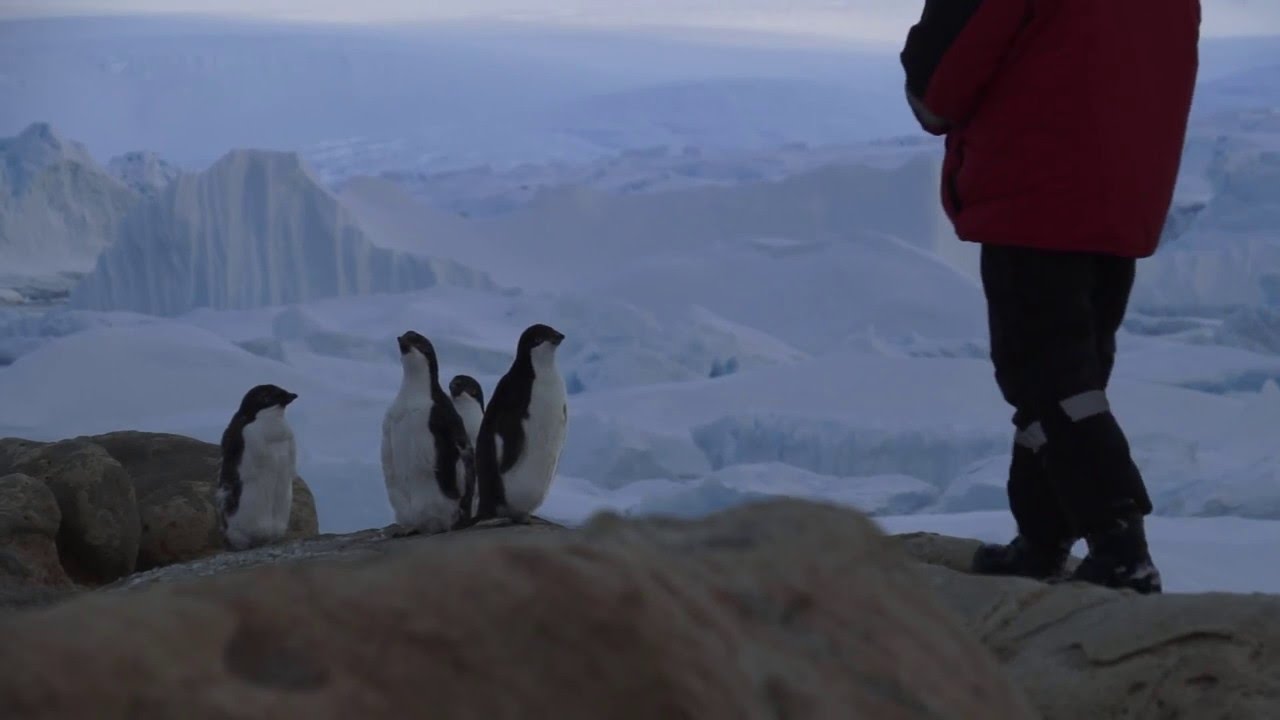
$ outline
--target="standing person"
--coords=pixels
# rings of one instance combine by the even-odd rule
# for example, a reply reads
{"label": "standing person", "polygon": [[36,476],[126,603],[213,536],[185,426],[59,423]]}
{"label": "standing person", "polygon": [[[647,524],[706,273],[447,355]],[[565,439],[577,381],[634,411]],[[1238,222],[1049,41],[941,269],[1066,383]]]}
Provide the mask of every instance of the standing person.
{"label": "standing person", "polygon": [[941,188],[942,202],[959,238],[981,244],[981,276],[987,301],[992,359],[1000,392],[1013,408],[1015,432],[1007,493],[1019,534],[1009,545],[983,545],[974,556],[975,572],[1063,579],[1071,547],[1081,537],[1088,542],[1087,558],[1067,579],[1148,593],[1161,593],[1161,579],[1149,552],[1143,523],[1153,506],[1106,392],[1138,259],[1153,255],[1172,200],[1198,69],[1200,0],[927,0],[920,21],[911,28],[901,55],[909,104],[925,131],[946,136]]}

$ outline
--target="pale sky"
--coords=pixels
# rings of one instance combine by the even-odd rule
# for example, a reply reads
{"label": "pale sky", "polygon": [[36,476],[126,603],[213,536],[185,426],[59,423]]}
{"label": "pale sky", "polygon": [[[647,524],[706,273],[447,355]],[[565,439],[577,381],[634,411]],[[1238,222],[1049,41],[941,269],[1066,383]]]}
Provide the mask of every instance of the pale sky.
{"label": "pale sky", "polygon": [[[563,23],[585,23],[618,26],[648,24],[787,32],[823,36],[898,41],[904,29],[918,17],[921,0],[553,0],[287,0],[0,0],[0,18],[41,16],[178,12],[236,17],[350,23],[369,23],[496,18]],[[1203,0],[1205,36],[1280,34],[1280,0]]]}

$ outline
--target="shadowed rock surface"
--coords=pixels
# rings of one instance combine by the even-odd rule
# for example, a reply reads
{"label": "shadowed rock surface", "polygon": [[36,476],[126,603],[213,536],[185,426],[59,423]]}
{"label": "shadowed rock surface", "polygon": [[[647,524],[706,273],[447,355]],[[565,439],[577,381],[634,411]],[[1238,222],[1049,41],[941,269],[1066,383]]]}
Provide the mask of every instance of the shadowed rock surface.
{"label": "shadowed rock surface", "polygon": [[70,582],[59,560],[56,541],[61,518],[56,498],[48,486],[39,480],[23,474],[10,474],[0,478],[0,584],[13,586],[28,585],[44,588],[62,588],[70,586]]}
{"label": "shadowed rock surface", "polygon": [[94,585],[106,583],[132,573],[136,566],[141,532],[136,498],[128,475],[124,468],[100,446],[77,438],[53,443],[9,444],[9,466],[0,468],[0,474],[20,473],[42,481],[54,495],[60,515],[58,522],[57,545],[60,562],[67,575],[78,583]]}
{"label": "shadowed rock surface", "polygon": [[[24,718],[115,717],[179,718],[400,717],[422,712],[451,719],[524,717],[741,719],[863,717],[887,720],[954,718],[997,720],[1035,717],[990,656],[922,584],[920,576],[868,520],[858,513],[793,500],[728,511],[698,522],[598,518],[580,530],[497,527],[423,538],[378,541],[371,533],[306,541],[303,562],[279,562],[293,554],[286,546],[234,557],[277,563],[238,570],[198,561],[213,577],[166,567],[105,592],[90,593],[50,609],[8,614],[0,620],[0,704]],[[77,667],[75,692],[55,668]]]}
{"label": "shadowed rock surface", "polygon": [[135,589],[160,583],[168,583],[212,576],[264,566],[325,560],[341,563],[351,563],[387,557],[428,542],[427,549],[434,549],[445,543],[468,539],[474,534],[500,531],[506,537],[518,540],[529,534],[567,530],[562,526],[539,519],[527,526],[512,525],[500,520],[481,523],[465,531],[429,536],[394,537],[390,527],[347,534],[327,534],[239,552],[225,552],[188,562],[137,573],[106,587],[107,591]]}

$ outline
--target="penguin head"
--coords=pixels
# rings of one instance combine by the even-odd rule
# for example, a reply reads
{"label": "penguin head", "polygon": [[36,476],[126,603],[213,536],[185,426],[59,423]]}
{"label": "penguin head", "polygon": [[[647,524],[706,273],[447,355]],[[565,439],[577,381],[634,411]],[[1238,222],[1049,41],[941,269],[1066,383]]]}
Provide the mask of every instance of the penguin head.
{"label": "penguin head", "polygon": [[556,351],[558,347],[565,338],[564,334],[545,324],[536,324],[529,327],[521,334],[517,349],[517,362],[524,364],[531,364],[535,368],[544,367],[554,364]]}
{"label": "penguin head", "polygon": [[401,356],[402,364],[406,370],[427,369],[433,378],[438,375],[438,362],[433,344],[424,336],[416,331],[410,330],[399,336],[397,340]]}
{"label": "penguin head", "polygon": [[535,324],[530,326],[521,334],[518,344],[518,352],[527,353],[543,345],[546,350],[553,350],[561,344],[565,338],[564,334],[545,324]]}
{"label": "penguin head", "polygon": [[453,377],[449,384],[449,389],[451,397],[456,400],[464,395],[471,396],[482,408],[484,404],[483,390],[477,380],[468,375],[459,374]]}
{"label": "penguin head", "polygon": [[251,388],[244,396],[237,414],[250,421],[263,411],[279,407],[281,411],[299,397],[298,395],[273,384],[263,384]]}

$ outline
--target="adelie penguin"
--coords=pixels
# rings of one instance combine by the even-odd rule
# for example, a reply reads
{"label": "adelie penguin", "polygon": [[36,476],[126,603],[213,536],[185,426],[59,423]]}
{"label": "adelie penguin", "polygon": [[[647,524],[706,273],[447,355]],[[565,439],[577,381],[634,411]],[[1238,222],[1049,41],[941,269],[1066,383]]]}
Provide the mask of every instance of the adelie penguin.
{"label": "adelie penguin", "polygon": [[427,338],[412,330],[397,338],[403,371],[402,385],[385,415],[382,427],[381,460],[385,484],[397,527],[392,534],[435,534],[453,529],[470,518],[475,482],[474,451],[463,422],[451,399],[440,386],[438,360],[433,346]]}
{"label": "adelie penguin", "polygon": [[485,407],[485,401],[483,391],[478,381],[468,375],[459,374],[452,378],[449,385],[450,395],[454,405],[462,419],[469,438],[474,446],[476,442],[480,425],[483,418]]}
{"label": "adelie penguin", "polygon": [[[460,374],[451,379],[449,386],[449,392],[455,407],[463,421],[468,437],[474,449],[477,439],[478,432],[484,413],[484,394],[479,382],[469,375]],[[473,493],[469,512],[473,516],[477,509],[476,494]]]}
{"label": "adelie penguin", "polygon": [[557,366],[556,353],[565,335],[545,324],[536,324],[526,329],[519,338],[515,359],[509,370],[496,385],[478,431],[476,463],[479,500],[475,521],[504,517],[518,523],[529,523],[532,514],[543,502],[555,476],[566,435],[567,421],[567,396],[565,384]]}
{"label": "adelie penguin", "polygon": [[293,433],[285,417],[285,410],[298,396],[275,385],[263,384],[247,391],[221,438],[221,462],[215,498],[219,526],[226,547],[232,550],[243,550],[280,541],[287,533],[292,505],[293,483],[296,473],[296,447]]}

